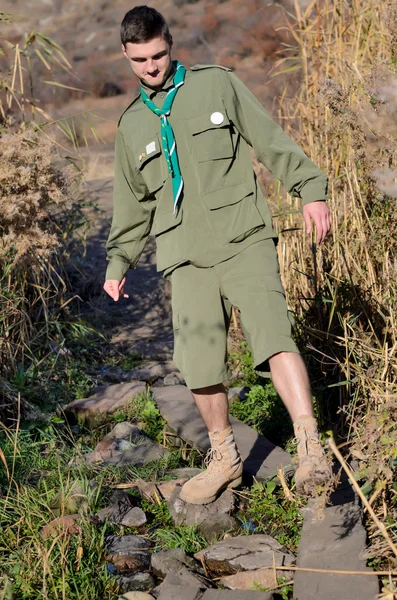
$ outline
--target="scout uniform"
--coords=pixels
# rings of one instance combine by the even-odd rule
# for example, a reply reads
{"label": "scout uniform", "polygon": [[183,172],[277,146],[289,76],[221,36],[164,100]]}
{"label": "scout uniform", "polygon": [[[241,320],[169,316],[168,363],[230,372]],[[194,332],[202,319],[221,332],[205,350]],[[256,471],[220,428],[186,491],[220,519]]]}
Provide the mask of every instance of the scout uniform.
{"label": "scout uniform", "polygon": [[271,118],[259,102],[234,73],[224,67],[199,65],[187,70],[184,82],[175,96],[168,119],[176,142],[180,171],[183,178],[183,192],[178,205],[174,206],[175,192],[158,116],[154,111],[161,108],[169,91],[173,88],[177,62],[159,92],[143,86],[144,94],[152,109],[145,105],[139,94],[120,118],[116,141],[113,221],[107,245],[109,263],[106,278],[121,281],[128,269],[135,266],[150,234],[155,236],[157,248],[157,269],[171,279],[175,348],[174,359],[191,390],[219,383],[228,378],[226,348],[228,327],[232,304],[240,310],[242,323],[253,351],[255,366],[261,371],[266,360],[278,351],[298,351],[291,337],[291,329],[274,245],[275,235],[268,206],[253,170],[249,146],[253,147],[256,156],[283,184],[290,194],[301,198],[303,204],[327,198],[327,178]]}

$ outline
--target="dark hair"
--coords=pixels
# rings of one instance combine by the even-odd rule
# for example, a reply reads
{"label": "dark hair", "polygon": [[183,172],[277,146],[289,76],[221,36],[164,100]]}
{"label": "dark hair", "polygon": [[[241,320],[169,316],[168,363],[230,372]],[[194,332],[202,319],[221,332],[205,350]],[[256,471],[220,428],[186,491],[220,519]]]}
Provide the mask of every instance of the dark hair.
{"label": "dark hair", "polygon": [[143,5],[134,8],[127,12],[121,24],[121,42],[125,48],[128,42],[135,43],[143,43],[158,37],[162,37],[165,41],[170,42],[171,38],[167,22],[164,18],[156,9]]}

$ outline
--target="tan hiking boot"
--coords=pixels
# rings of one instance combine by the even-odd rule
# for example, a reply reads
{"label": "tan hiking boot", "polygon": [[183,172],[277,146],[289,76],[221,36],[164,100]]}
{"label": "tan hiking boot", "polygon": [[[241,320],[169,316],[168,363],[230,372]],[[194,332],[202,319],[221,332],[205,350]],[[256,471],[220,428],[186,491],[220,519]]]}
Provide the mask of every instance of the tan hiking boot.
{"label": "tan hiking boot", "polygon": [[204,472],[194,477],[183,485],[179,498],[186,502],[194,504],[206,504],[214,501],[219,493],[227,488],[234,488],[240,485],[242,481],[243,463],[235,442],[231,426],[224,431],[211,433],[209,434],[211,443],[211,447],[207,454],[205,461],[207,468]]}
{"label": "tan hiking boot", "polygon": [[316,492],[316,486],[326,484],[331,480],[332,472],[319,439],[318,435],[316,419],[310,416],[304,415],[297,419],[294,425],[294,429],[297,442],[297,450],[299,465],[295,475],[296,489],[298,493],[309,496]]}

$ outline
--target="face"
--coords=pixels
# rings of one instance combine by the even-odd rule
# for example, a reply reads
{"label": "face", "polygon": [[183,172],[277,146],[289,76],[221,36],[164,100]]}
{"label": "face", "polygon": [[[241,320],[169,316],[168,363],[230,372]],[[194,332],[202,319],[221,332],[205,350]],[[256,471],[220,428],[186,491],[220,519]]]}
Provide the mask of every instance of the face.
{"label": "face", "polygon": [[170,70],[172,61],[171,57],[172,39],[168,42],[160,37],[143,43],[135,43],[127,42],[126,47],[122,46],[123,53],[130,63],[133,73],[148,86],[154,89],[161,87],[167,77]]}

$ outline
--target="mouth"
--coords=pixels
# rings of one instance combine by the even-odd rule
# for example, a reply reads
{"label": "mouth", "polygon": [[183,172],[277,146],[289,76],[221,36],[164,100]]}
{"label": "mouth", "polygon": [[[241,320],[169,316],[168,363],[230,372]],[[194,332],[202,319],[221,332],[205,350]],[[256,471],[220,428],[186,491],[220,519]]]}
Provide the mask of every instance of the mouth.
{"label": "mouth", "polygon": [[147,73],[147,77],[148,75],[149,77],[154,79],[156,78],[160,75],[160,71],[156,71],[153,73]]}

